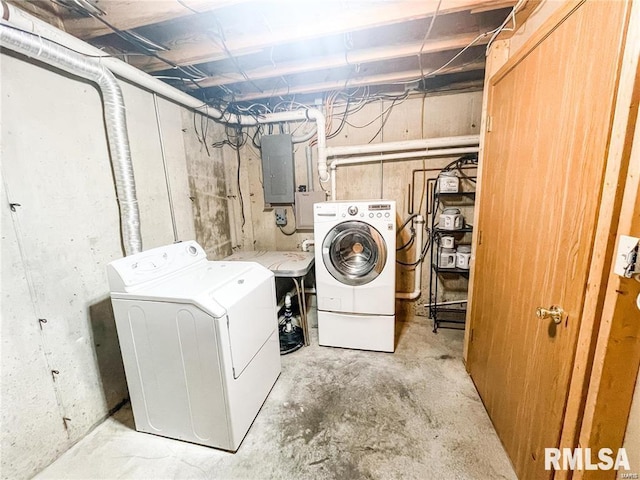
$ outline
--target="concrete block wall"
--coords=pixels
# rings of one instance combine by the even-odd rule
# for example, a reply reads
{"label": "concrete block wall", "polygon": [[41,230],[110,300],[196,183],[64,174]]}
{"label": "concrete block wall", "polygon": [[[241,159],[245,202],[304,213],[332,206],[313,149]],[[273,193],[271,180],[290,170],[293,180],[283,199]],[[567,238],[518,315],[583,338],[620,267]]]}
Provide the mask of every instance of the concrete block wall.
{"label": "concrete block wall", "polygon": [[[90,431],[128,397],[109,295],[105,264],[124,255],[120,238],[119,214],[105,134],[102,106],[98,90],[91,84],[4,52],[0,58],[1,78],[1,222],[2,244],[1,395],[2,425],[0,443],[2,452],[1,477],[11,479],[30,478]],[[208,210],[200,206],[202,187],[198,180],[205,175],[224,186],[223,168],[199,149],[200,141],[183,122],[188,115],[182,107],[158,98],[160,119],[179,240],[195,239],[203,243],[212,258],[223,257],[231,243],[225,195]],[[144,249],[174,242],[167,189],[152,94],[122,81],[141,217]],[[207,174],[192,173],[211,160],[216,167]],[[215,241],[210,241],[205,224],[215,224]],[[21,204],[12,212],[9,203]]]}

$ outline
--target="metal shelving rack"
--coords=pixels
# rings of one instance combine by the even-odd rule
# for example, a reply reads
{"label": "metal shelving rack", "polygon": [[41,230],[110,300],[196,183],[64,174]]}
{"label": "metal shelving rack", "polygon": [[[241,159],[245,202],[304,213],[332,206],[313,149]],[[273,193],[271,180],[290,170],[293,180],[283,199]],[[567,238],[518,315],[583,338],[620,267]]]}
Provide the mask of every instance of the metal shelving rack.
{"label": "metal shelving rack", "polygon": [[[438,293],[440,286],[441,275],[457,275],[468,278],[470,270],[457,268],[443,268],[438,266],[438,261],[441,249],[441,235],[452,235],[461,238],[473,231],[473,226],[465,225],[462,229],[454,230],[446,230],[438,228],[438,213],[441,207],[446,205],[448,200],[454,199],[458,200],[469,199],[475,203],[475,192],[470,191],[453,193],[454,192],[439,192],[434,187],[432,196],[431,213],[431,253],[429,318],[433,319],[433,333],[437,332],[437,328],[460,328],[455,326],[465,325],[466,313],[466,303],[461,303],[461,307],[438,305]],[[470,205],[457,203],[456,206]]]}

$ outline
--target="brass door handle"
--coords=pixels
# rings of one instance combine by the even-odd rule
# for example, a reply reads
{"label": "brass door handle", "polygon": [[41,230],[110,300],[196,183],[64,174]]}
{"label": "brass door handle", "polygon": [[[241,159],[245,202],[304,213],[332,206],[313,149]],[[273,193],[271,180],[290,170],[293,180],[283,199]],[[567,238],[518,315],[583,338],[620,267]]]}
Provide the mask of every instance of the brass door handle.
{"label": "brass door handle", "polygon": [[543,319],[552,318],[555,323],[558,324],[562,323],[563,316],[565,312],[560,306],[554,305],[547,309],[539,306],[536,310],[536,315],[539,319]]}

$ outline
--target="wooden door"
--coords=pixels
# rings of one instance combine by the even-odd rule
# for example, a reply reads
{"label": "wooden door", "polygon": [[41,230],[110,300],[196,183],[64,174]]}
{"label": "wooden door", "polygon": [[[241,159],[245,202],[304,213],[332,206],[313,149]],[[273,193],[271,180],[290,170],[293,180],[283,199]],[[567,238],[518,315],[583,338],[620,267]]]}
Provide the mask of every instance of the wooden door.
{"label": "wooden door", "polygon": [[[476,250],[468,369],[520,479],[549,479],[553,473],[544,471],[544,447],[558,447],[589,267],[613,110],[628,2],[588,1],[580,5],[526,53],[509,61],[491,80],[483,165],[478,241]],[[568,314],[560,324],[536,318],[536,307],[561,306]]]}

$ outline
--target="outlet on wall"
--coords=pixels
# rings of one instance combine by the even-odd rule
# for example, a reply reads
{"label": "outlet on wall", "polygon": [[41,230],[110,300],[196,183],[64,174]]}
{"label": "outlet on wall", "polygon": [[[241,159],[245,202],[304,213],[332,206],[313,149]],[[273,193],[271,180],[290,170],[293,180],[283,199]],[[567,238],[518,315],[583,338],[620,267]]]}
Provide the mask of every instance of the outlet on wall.
{"label": "outlet on wall", "polygon": [[286,226],[287,224],[286,209],[284,208],[276,208],[274,209],[275,215],[275,221],[277,226]]}

